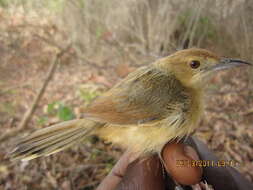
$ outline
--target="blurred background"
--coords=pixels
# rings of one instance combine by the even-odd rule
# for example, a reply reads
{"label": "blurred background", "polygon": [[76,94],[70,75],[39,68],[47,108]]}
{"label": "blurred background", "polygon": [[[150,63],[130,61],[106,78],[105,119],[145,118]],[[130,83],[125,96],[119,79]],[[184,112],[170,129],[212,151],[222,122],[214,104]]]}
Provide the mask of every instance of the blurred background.
{"label": "blurred background", "polygon": [[[91,100],[110,88],[130,72],[142,65],[148,64],[160,57],[168,55],[177,50],[190,47],[206,48],[226,57],[240,58],[253,62],[253,0],[126,0],[122,1],[112,0],[0,0],[0,189],[11,190],[18,189],[22,190],[35,189],[90,190],[94,189],[110,170],[122,153],[121,149],[95,137],[87,140],[81,145],[51,156],[21,163],[10,163],[5,156],[17,138],[34,130],[62,121],[82,117],[82,111]],[[208,88],[206,111],[196,135],[212,149],[221,160],[231,160],[237,163],[236,168],[247,178],[253,182],[253,111],[252,90],[253,70],[246,67],[225,72],[221,72],[213,78]]]}

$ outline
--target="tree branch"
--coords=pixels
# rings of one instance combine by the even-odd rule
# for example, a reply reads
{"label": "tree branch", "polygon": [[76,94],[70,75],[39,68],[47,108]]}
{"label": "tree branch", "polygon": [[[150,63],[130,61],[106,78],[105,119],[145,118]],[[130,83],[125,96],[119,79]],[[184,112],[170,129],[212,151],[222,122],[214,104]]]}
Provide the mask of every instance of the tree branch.
{"label": "tree branch", "polygon": [[70,49],[70,45],[69,44],[66,48],[62,49],[61,50],[55,57],[54,59],[53,59],[44,82],[38,92],[31,106],[26,112],[21,122],[17,128],[7,133],[3,134],[0,138],[0,142],[4,141],[8,138],[15,135],[16,134],[24,129],[27,124],[30,120],[37,107],[37,106],[43,95],[45,91],[48,84],[52,78],[55,72],[56,68],[59,63],[59,59]]}

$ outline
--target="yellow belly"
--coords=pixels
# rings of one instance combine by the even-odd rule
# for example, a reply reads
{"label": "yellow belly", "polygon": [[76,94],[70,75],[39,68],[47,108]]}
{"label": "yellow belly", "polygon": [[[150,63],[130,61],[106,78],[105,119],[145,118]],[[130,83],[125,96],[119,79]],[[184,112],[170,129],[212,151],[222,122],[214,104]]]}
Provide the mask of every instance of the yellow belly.
{"label": "yellow belly", "polygon": [[141,154],[148,153],[156,152],[160,152],[164,145],[168,142],[174,139],[183,137],[191,132],[193,128],[190,126],[184,125],[180,126],[176,123],[170,126],[165,119],[159,122],[147,125],[143,124],[139,125],[130,125],[126,126],[110,125],[105,126],[97,130],[96,134],[104,139],[109,141],[120,145],[133,151],[138,152]]}

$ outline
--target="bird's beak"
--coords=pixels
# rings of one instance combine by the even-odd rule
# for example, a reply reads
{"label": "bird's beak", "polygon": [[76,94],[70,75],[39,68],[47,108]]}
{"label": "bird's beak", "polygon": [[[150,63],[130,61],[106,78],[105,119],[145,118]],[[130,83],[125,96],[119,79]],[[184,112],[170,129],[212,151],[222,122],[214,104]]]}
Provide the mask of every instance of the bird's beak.
{"label": "bird's beak", "polygon": [[218,64],[212,66],[207,69],[209,71],[217,71],[231,68],[245,65],[253,66],[253,64],[242,60],[237,59],[223,58],[222,58]]}

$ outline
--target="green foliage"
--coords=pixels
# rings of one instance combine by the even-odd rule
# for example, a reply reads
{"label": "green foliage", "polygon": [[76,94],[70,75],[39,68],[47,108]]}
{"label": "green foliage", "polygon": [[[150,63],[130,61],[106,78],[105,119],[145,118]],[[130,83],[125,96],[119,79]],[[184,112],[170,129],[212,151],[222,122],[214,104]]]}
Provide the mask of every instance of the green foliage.
{"label": "green foliage", "polygon": [[105,30],[100,26],[97,26],[96,31],[96,37],[99,38],[101,37]]}
{"label": "green foliage", "polygon": [[0,0],[0,7],[7,7],[8,5],[8,0]]}
{"label": "green foliage", "polygon": [[48,121],[48,117],[44,116],[40,117],[37,121],[38,125],[42,125],[40,126],[44,125],[46,125],[44,124]]}
{"label": "green foliage", "polygon": [[80,89],[80,96],[84,101],[88,103],[90,102],[95,98],[101,94],[99,92],[86,89]]}
{"label": "green foliage", "polygon": [[60,120],[65,121],[70,120],[75,118],[75,116],[71,108],[67,106],[60,102],[57,101],[49,104],[48,104],[47,108],[47,112],[49,115],[53,115],[58,117]]}
{"label": "green foliage", "polygon": [[63,120],[64,121],[70,120],[75,118],[74,114],[70,108],[66,106],[62,105],[60,105],[58,111],[57,115],[59,119]]}
{"label": "green foliage", "polygon": [[54,107],[60,102],[55,102],[48,104],[47,109],[47,113],[52,115],[56,113],[55,112],[56,108]]}

